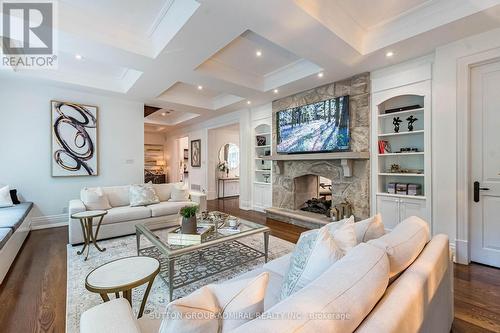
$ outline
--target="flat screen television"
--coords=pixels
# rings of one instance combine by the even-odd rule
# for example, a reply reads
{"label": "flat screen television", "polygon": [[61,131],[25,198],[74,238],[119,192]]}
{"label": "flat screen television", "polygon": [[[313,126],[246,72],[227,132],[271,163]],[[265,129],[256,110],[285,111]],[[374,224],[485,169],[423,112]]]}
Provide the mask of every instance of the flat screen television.
{"label": "flat screen television", "polygon": [[349,112],[349,95],[340,97],[306,105],[298,107],[287,109],[277,112],[276,118],[277,124],[277,154],[284,154],[313,153],[346,151],[350,149]]}

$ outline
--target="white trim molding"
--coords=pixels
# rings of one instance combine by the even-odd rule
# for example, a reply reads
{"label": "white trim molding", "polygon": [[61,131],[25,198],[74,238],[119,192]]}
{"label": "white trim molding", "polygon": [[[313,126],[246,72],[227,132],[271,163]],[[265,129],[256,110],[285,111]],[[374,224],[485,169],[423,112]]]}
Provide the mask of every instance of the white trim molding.
{"label": "white trim molding", "polygon": [[453,258],[456,263],[467,265],[470,263],[469,256],[469,241],[465,240],[456,239],[454,244],[450,242],[450,249],[452,250]]}
{"label": "white trim molding", "polygon": [[31,219],[31,230],[37,230],[42,229],[59,227],[68,225],[68,215],[66,214],[57,214],[59,215],[54,215],[35,217]]}

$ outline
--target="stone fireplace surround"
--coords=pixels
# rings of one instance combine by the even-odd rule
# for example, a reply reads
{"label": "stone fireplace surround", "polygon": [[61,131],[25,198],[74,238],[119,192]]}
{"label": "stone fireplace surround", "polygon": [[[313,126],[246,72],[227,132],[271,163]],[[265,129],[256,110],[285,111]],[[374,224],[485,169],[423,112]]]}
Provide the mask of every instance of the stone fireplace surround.
{"label": "stone fireplace surround", "polygon": [[[332,180],[332,205],[347,201],[352,205],[355,219],[363,219],[368,217],[370,212],[369,199],[369,159],[356,159],[350,160],[352,175],[346,175],[340,159],[308,159],[307,153],[300,156],[295,155],[293,160],[280,161],[279,166],[276,162],[273,171],[272,197],[273,207],[267,210],[268,216],[274,219],[310,228],[314,228],[329,222],[329,219],[322,215],[298,210],[305,201],[312,198],[312,194],[317,192],[318,175]],[[273,125],[276,124],[276,112],[285,109],[346,95],[350,95],[349,106],[350,118],[351,152],[369,152],[369,114],[370,78],[368,72],[344,80],[315,88],[295,95],[289,96],[273,102]],[[273,151],[276,151],[276,129],[274,125],[273,132]]]}

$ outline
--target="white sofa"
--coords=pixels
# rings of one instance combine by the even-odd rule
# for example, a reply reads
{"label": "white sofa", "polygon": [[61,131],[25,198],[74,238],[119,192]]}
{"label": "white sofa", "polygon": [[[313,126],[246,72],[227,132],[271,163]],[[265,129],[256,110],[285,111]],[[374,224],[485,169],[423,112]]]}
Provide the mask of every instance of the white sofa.
{"label": "white sofa", "polygon": [[[104,216],[97,239],[104,239],[119,236],[127,235],[135,233],[135,224],[153,221],[162,222],[166,221],[174,225],[178,222],[178,214],[180,209],[187,205],[198,204],[201,211],[206,210],[207,206],[205,194],[198,192],[190,192],[190,197],[187,201],[177,202],[170,202],[172,189],[183,183],[169,183],[165,184],[152,184],[160,200],[160,203],[146,206],[134,207],[130,207],[129,194],[129,185],[122,186],[100,187],[107,197],[112,208],[108,210],[108,214]],[[79,220],[72,219],[71,216],[76,213],[88,210],[82,201],[84,188],[82,189],[81,198],[70,201],[68,210],[69,222],[69,244],[79,244],[83,242],[83,236]]]}
{"label": "white sofa", "polygon": [[[255,277],[265,271],[269,273],[269,281],[264,302],[264,314],[260,317],[244,324],[231,332],[268,333],[302,332],[361,332],[408,333],[413,332],[446,333],[450,332],[453,319],[453,296],[452,275],[453,268],[449,252],[449,241],[446,235],[436,235],[428,242],[420,253],[416,251],[414,256],[406,262],[410,265],[391,281],[389,277],[394,267],[394,251],[398,251],[402,243],[397,238],[390,250],[378,247],[369,242],[359,244],[307,286],[283,300],[279,301],[280,288],[290,260],[290,254],[269,262],[262,267],[246,273],[235,279]],[[81,317],[81,333],[117,332],[146,333],[159,332],[160,320],[147,318],[135,319],[128,303],[122,299],[115,299],[88,310]],[[324,319],[310,318],[308,314],[321,315],[344,314],[348,316],[340,319]],[[411,230],[404,236],[410,241],[415,238]],[[286,314],[303,314],[291,320]],[[402,255],[408,257],[407,247]],[[401,229],[393,232],[401,233]]]}

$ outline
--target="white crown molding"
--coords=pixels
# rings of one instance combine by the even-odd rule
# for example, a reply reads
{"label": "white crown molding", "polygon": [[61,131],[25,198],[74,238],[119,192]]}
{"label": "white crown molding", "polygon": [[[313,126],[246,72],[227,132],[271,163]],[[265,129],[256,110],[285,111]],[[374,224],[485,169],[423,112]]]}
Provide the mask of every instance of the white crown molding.
{"label": "white crown molding", "polygon": [[435,1],[427,2],[385,22],[367,31],[365,35],[362,50],[363,55],[371,53],[384,48],[388,46],[415,36],[479,12],[500,4],[500,0],[441,0]]}

